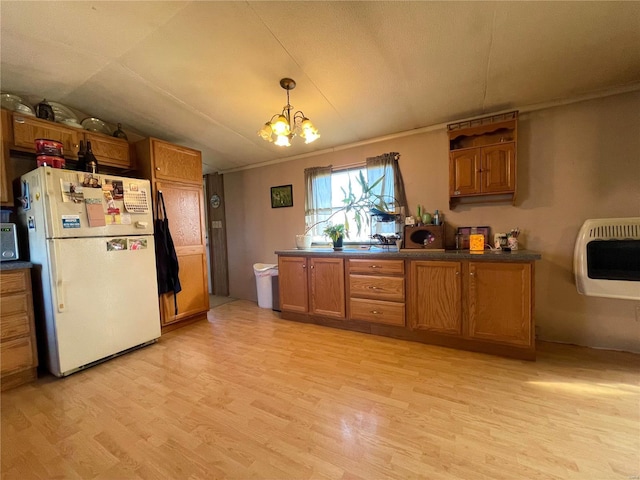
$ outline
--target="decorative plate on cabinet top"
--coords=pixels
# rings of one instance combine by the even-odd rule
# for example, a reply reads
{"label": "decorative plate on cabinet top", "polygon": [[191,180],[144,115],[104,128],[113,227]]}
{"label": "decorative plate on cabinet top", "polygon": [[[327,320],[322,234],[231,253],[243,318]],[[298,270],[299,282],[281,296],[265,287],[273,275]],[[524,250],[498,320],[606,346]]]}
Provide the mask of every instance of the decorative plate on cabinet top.
{"label": "decorative plate on cabinet top", "polygon": [[84,129],[90,131],[104,134],[111,135],[110,131],[106,124],[101,120],[97,118],[89,117],[82,120],[81,124]]}
{"label": "decorative plate on cabinet top", "polygon": [[23,100],[19,97],[15,95],[7,93],[0,93],[0,103],[2,107],[12,111],[16,111],[17,105],[22,104]]}
{"label": "decorative plate on cabinet top", "polygon": [[61,123],[67,126],[68,126],[81,129],[83,128],[82,125],[75,120],[71,119],[64,119],[59,122],[60,123]]}
{"label": "decorative plate on cabinet top", "polygon": [[17,105],[16,103],[15,111],[22,114],[29,116],[35,116],[35,113],[33,109],[28,105],[24,103],[18,103]]}
{"label": "decorative plate on cabinet top", "polygon": [[51,106],[54,112],[54,117],[56,122],[63,123],[64,120],[73,120],[77,125],[78,121],[77,116],[67,107],[61,104],[56,102],[48,101],[47,103]]}

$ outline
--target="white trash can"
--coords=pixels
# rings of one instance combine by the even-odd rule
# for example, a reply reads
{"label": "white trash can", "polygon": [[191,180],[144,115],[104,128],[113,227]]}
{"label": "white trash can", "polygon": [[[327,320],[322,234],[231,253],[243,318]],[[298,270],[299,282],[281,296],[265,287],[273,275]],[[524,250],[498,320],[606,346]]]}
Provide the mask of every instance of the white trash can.
{"label": "white trash can", "polygon": [[256,280],[258,307],[271,309],[273,305],[272,300],[272,281],[271,277],[278,275],[277,264],[272,264],[257,263],[253,265]]}

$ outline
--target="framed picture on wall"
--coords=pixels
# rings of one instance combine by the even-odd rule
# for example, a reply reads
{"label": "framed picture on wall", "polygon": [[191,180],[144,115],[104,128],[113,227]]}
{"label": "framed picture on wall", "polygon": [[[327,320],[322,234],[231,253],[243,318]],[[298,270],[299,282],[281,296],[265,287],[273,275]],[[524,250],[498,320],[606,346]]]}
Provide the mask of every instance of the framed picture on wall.
{"label": "framed picture on wall", "polygon": [[272,208],[291,207],[293,206],[292,185],[286,185],[271,187],[271,204]]}

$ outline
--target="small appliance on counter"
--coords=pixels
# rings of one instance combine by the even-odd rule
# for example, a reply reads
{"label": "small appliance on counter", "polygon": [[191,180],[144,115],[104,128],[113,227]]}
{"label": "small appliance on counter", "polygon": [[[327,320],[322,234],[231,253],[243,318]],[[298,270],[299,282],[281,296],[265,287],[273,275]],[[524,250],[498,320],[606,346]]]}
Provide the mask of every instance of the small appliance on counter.
{"label": "small appliance on counter", "polygon": [[19,255],[16,225],[14,223],[0,223],[0,242],[1,248],[0,261],[19,260]]}
{"label": "small appliance on counter", "polygon": [[419,226],[405,226],[404,239],[404,249],[411,249],[443,250],[445,247],[445,224],[443,223],[439,225],[430,224]]}

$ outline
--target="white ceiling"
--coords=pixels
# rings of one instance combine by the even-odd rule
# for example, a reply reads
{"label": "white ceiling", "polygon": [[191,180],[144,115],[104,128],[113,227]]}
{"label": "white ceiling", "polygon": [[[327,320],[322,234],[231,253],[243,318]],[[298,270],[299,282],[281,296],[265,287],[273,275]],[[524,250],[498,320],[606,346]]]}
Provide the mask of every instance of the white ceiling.
{"label": "white ceiling", "polygon": [[[36,103],[44,97],[112,123],[121,122],[125,131],[157,137],[202,150],[205,172],[224,171],[507,109],[640,87],[640,2],[208,2],[0,1],[1,32],[1,89]],[[278,85],[281,77],[295,78],[298,87],[291,92],[291,103],[310,117],[323,136],[309,146],[297,137],[290,148],[277,147],[258,138],[257,130],[286,104],[286,92]]]}

